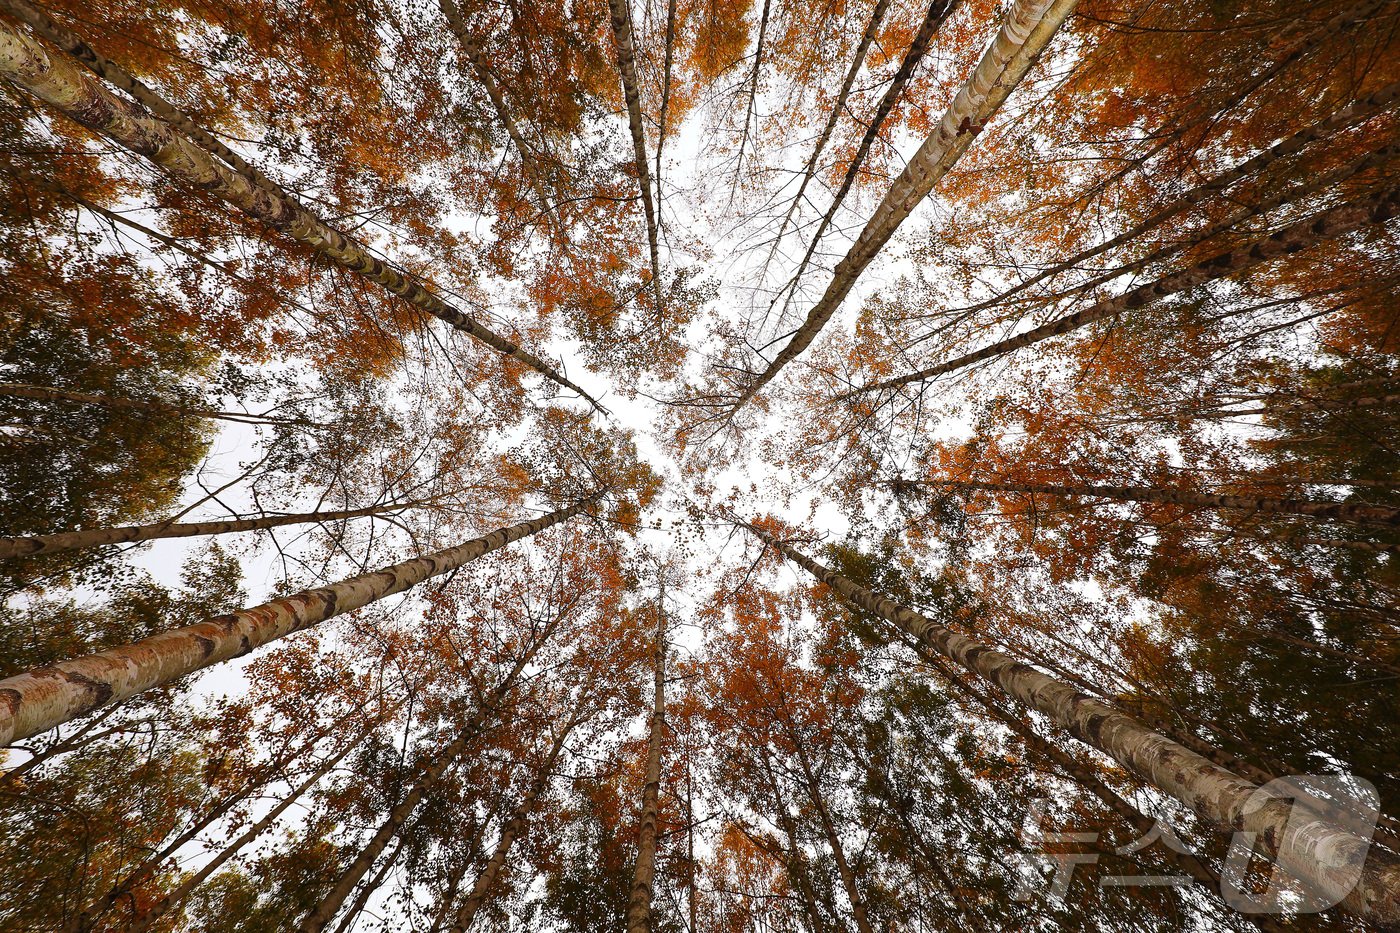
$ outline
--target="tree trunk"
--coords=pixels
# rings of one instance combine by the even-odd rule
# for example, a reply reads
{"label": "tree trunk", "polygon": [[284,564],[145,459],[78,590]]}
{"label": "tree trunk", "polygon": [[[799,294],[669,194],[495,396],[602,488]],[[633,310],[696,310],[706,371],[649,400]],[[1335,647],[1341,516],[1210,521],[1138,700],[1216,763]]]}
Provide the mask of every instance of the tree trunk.
{"label": "tree trunk", "polygon": [[829,286],[790,341],[764,371],[746,384],[732,409],[736,411],[746,403],[785,366],[809,346],[851,290],[859,277],[900,225],[965,151],[975,136],[998,111],[1013,88],[1024,77],[1075,6],[1078,0],[1016,0],[999,32],[943,116],[935,133],[929,137],[901,172],[843,260],[837,266]]}
{"label": "tree trunk", "polygon": [[1244,271],[1262,263],[1300,251],[1367,226],[1384,222],[1400,212],[1400,188],[1387,188],[1355,202],[1342,204],[1297,222],[1259,240],[1219,254],[1077,312],[941,364],[911,374],[877,382],[834,397],[837,402],[860,395],[929,380],[1075,330],[1098,321],[1141,308],[1154,301]]}
{"label": "tree trunk", "polygon": [[328,225],[289,194],[264,187],[255,180],[227,166],[134,103],[119,98],[62,57],[51,56],[35,42],[0,23],[0,75],[78,123],[151,160],[174,179],[214,195],[356,275],[376,283],[419,310],[434,315],[460,331],[513,358],[557,384],[580,395],[601,411],[598,402],[544,361],[496,333],[425,288],[415,277],[372,255],[362,243]]}
{"label": "tree trunk", "polygon": [[284,514],[252,519],[231,519],[186,523],[163,522],[20,537],[0,537],[0,559],[148,540],[214,535],[275,528],[293,524],[329,522],[377,515],[420,507],[427,504],[421,500],[356,509]]}
{"label": "tree trunk", "polygon": [[774,808],[788,843],[786,850],[785,867],[790,881],[797,892],[808,920],[809,928],[813,933],[825,933],[826,925],[818,909],[816,892],[813,887],[805,856],[799,846],[796,822],[789,810],[765,745],[757,749],[772,791]]}
{"label": "tree trunk", "polygon": [[468,744],[482,732],[522,673],[551,635],[557,623],[556,619],[513,665],[509,673],[482,703],[458,733],[457,738],[424,766],[407,794],[393,807],[384,823],[337,880],[335,885],[300,925],[301,933],[320,933],[331,921],[362,878],[391,841],[398,839],[409,817],[452,765],[464,752]]}
{"label": "tree trunk", "polygon": [[650,727],[647,764],[638,835],[638,854],[634,872],[632,890],[626,916],[626,933],[648,933],[652,929],[651,908],[654,885],[659,808],[660,772],[665,725],[665,608],[659,603],[654,658],[654,701]]}
{"label": "tree trunk", "polygon": [[640,96],[640,86],[637,73],[629,0],[608,0],[618,66],[628,117],[628,123],[634,151],[634,159],[646,225],[653,283],[658,317],[662,312],[663,303],[659,251],[658,223],[647,156]]}
{"label": "tree trunk", "polygon": [[[1028,724],[1004,708],[983,690],[973,684],[951,667],[946,659],[932,652],[920,641],[906,641],[909,647],[958,690],[973,700],[987,713],[1017,734],[1030,748],[1051,761],[1064,773],[1095,796],[1132,826],[1140,838],[1149,834],[1157,822],[1122,797],[1088,767],[1038,733]],[[1185,872],[1214,899],[1219,897],[1219,877],[1217,871],[1193,854],[1183,853],[1164,845],[1153,851],[1168,864]],[[1270,933],[1280,933],[1284,928],[1268,917],[1243,915],[1258,927]]]}
{"label": "tree trunk", "polygon": [[116,648],[0,680],[0,747],[42,732],[105,705],[113,703],[227,659],[241,656],[264,644],[403,591],[431,577],[450,572],[479,557],[581,513],[602,496],[603,489],[574,505],[426,556],[403,561],[376,572],[354,576],[333,585],[305,591]]}
{"label": "tree trunk", "polygon": [[[0,395],[46,401],[53,401],[95,405],[110,408],[124,408],[247,424],[283,425],[305,427],[321,427],[312,422],[302,419],[268,417],[249,413],[226,412],[159,401],[89,393],[21,383],[0,383]],[[82,204],[91,209],[92,205]]]}
{"label": "tree trunk", "polygon": [[[768,258],[769,263],[779,247],[794,213],[799,209],[807,188],[816,174],[818,162],[841,116],[845,112],[848,99],[855,80],[862,67],[890,4],[890,0],[877,0],[870,19],[858,45],[849,68],[826,121],[803,171],[798,189],[781,222]],[[810,260],[810,248],[803,265]],[[801,277],[800,267],[793,280]],[[919,42],[916,35],[915,46]],[[828,222],[824,218],[823,227]],[[820,231],[814,241],[820,237]]]}
{"label": "tree trunk", "polygon": [[677,20],[677,0],[668,0],[665,41],[663,57],[662,92],[658,120],[658,138],[655,157],[655,189],[658,202],[662,201],[662,156],[666,139],[674,54],[674,48]]}
{"label": "tree trunk", "polygon": [[[934,0],[897,71],[871,118],[839,187],[810,241],[798,268],[785,288],[784,293],[795,290],[827,230],[831,225],[860,172],[864,162],[884,123],[903,94],[943,22],[957,5],[957,0]],[[813,170],[815,161],[845,102],[844,93],[828,121],[828,127],[808,166],[809,173]],[[863,56],[852,65],[844,91],[848,91],[862,60]],[[809,176],[805,174],[798,195],[799,199]],[[871,34],[877,27],[873,17],[867,35]],[[877,8],[876,15],[883,16],[883,8]]]}
{"label": "tree trunk", "polygon": [[[240,789],[219,801],[182,832],[155,851],[129,872],[111,889],[76,916],[66,929],[74,933],[92,929],[98,919],[149,877],[169,858],[184,846],[193,841],[206,829],[273,779],[276,773],[307,749],[287,748],[253,771]],[[317,732],[311,739],[311,746],[362,713],[356,709],[338,719],[331,728]]]}
{"label": "tree trunk", "polygon": [[557,737],[535,782],[504,825],[490,860],[475,884],[471,893],[461,906],[450,929],[450,933],[465,933],[493,887],[504,866],[514,841],[524,832],[529,812],[540,795],[547,789],[552,771],[564,747],[567,737],[582,718],[582,706],[579,705]]}
{"label": "tree trunk", "polygon": [[[1046,303],[1088,293],[1122,276],[1137,272],[1150,265],[1161,263],[1172,257],[1199,247],[1221,234],[1236,229],[1248,229],[1252,226],[1258,226],[1266,215],[1284,205],[1297,203],[1319,192],[1339,189],[1342,184],[1355,176],[1389,163],[1400,150],[1400,144],[1387,144],[1334,171],[1310,175],[1300,183],[1262,198],[1243,201],[1245,205],[1242,209],[1203,228],[1192,232],[1187,239],[1161,246],[1138,258],[1094,275],[1085,281],[1043,299]],[[1304,317],[1303,321],[1337,309],[1333,308]],[[1238,415],[1249,413],[1236,411],[1227,414]]]}
{"label": "tree trunk", "polygon": [[487,65],[481,48],[468,29],[456,0],[439,0],[440,9],[449,23],[449,27],[461,46],[476,78],[486,92],[493,108],[520,156],[524,175],[529,181],[539,201],[542,213],[547,216],[553,212],[551,201],[545,190],[546,175],[542,170],[532,148],[525,139],[509,108],[501,91]]}
{"label": "tree trunk", "polygon": [[377,872],[361,889],[355,900],[336,928],[335,933],[347,933],[358,916],[365,908],[370,897],[383,883],[390,870],[396,862],[403,846],[403,839],[401,835],[396,839],[394,848]]}
{"label": "tree trunk", "polygon": [[1047,716],[1078,739],[1110,756],[1131,772],[1181,802],[1225,832],[1250,831],[1287,871],[1329,894],[1346,892],[1341,908],[1384,925],[1400,922],[1400,857],[1369,846],[1344,829],[1319,819],[1288,819],[1294,807],[1284,798],[1262,800],[1255,795],[1259,788],[1149,728],[1114,707],[1082,693],[1001,652],[951,630],[853,582],[805,556],[761,528],[741,523],[759,538],[845,598]]}
{"label": "tree trunk", "polygon": [[895,481],[902,486],[941,486],[959,490],[1001,492],[1106,498],[1118,501],[1164,503],[1215,509],[1238,509],[1261,513],[1294,515],[1352,524],[1400,526],[1400,508],[1387,506],[1352,503],[1338,503],[1289,498],[1200,493],[1144,487],[1101,485],[1075,486],[994,482],[949,481]]}
{"label": "tree trunk", "polygon": [[969,312],[982,310],[1002,303],[1041,282],[1085,263],[1110,250],[1129,243],[1146,232],[1190,210],[1208,198],[1220,194],[1241,180],[1259,173],[1278,161],[1298,153],[1311,144],[1327,140],[1341,131],[1364,122],[1385,111],[1400,98],[1400,82],[1395,82],[1361,99],[1354,100],[1345,107],[1182,194],[1179,198],[1122,233],[1085,250],[1042,271],[993,298],[978,303],[965,309]]}
{"label": "tree trunk", "polygon": [[452,873],[447,890],[434,914],[433,922],[429,929],[429,933],[440,933],[460,889],[461,884],[470,866],[471,856],[464,856],[459,866]]}
{"label": "tree trunk", "polygon": [[857,929],[862,933],[874,933],[869,920],[865,904],[857,885],[854,872],[850,865],[818,782],[798,736],[794,735],[793,740],[797,758],[804,777],[809,798],[817,811],[823,831],[837,867],[838,874],[851,905]]}
{"label": "tree trunk", "polygon": [[492,821],[497,817],[499,808],[505,803],[503,797],[497,797],[484,818],[476,824],[458,867],[453,871],[447,892],[442,897],[437,907],[429,933],[441,933],[451,914],[463,881],[467,872],[480,854],[480,848],[485,831]]}
{"label": "tree trunk", "polygon": [[182,903],[188,896],[241,850],[273,825],[285,811],[339,763],[357,744],[358,744],[358,740],[349,744],[321,766],[305,781],[246,831],[173,889],[132,920],[124,933],[143,933],[173,909]]}
{"label": "tree trunk", "polygon": [[35,32],[73,57],[95,74],[130,95],[197,145],[209,151],[268,191],[285,194],[284,190],[198,125],[187,115],[118,65],[99,53],[79,37],[26,0],[0,0],[0,8],[31,27]]}

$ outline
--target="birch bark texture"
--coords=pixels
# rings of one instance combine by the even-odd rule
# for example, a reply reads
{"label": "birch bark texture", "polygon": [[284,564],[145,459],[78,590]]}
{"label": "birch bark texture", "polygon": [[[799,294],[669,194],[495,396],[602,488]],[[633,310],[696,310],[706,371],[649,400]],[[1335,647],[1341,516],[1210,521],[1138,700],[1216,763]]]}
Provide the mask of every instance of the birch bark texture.
{"label": "birch bark texture", "polygon": [[657,624],[655,636],[653,709],[650,719],[647,764],[638,834],[638,853],[633,876],[633,884],[626,915],[626,933],[648,933],[652,928],[651,908],[654,890],[658,828],[662,749],[665,729],[665,655],[666,651],[664,597],[663,586],[657,608]]}
{"label": "birch bark texture", "polygon": [[827,288],[793,336],[765,370],[744,385],[731,410],[736,412],[811,344],[853,288],[857,280],[902,223],[964,153],[974,139],[1032,67],[1077,4],[1077,0],[1016,0],[995,38],[938,123],[936,131],[927,138],[892,185],[850,249],[838,265]]}
{"label": "birch bark texture", "polygon": [[1400,923],[1400,856],[1375,847],[1339,826],[1308,814],[1293,815],[1294,804],[1282,797],[1260,797],[1260,788],[1157,732],[1114,707],[1045,674],[1007,654],[943,626],[823,566],[758,526],[735,520],[762,541],[853,604],[884,619],[900,631],[994,685],[1172,797],[1224,832],[1252,831],[1263,849],[1292,875],[1327,893],[1341,896],[1341,909],[1382,925]]}
{"label": "birch bark texture", "polygon": [[432,554],[396,563],[379,571],[357,575],[331,585],[305,591],[74,660],[64,661],[0,680],[0,746],[41,733],[105,705],[115,703],[217,663],[243,655],[263,645],[410,588],[427,579],[456,569],[484,555],[580,514],[601,498],[606,490],[600,490],[573,505]]}
{"label": "birch bark texture", "polygon": [[228,166],[134,102],[121,99],[61,55],[52,55],[36,42],[0,22],[0,77],[89,129],[152,161],[174,180],[204,190],[268,226],[309,247],[341,268],[376,284],[410,304],[521,363],[560,386],[581,396],[600,412],[601,404],[551,365],[498,334],[427,289],[416,277],[377,257],[356,239],[331,227],[290,195],[268,188]]}

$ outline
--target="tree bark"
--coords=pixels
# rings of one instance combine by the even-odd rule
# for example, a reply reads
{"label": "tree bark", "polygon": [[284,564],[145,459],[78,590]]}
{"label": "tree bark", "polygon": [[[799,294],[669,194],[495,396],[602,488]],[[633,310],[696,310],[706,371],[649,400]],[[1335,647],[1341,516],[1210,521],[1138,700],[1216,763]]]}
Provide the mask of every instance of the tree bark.
{"label": "tree bark", "polygon": [[629,130],[633,144],[635,164],[647,231],[652,276],[658,316],[662,313],[663,302],[660,267],[658,223],[647,156],[640,96],[640,86],[637,73],[629,0],[609,0],[610,22],[614,37],[618,67],[628,118]]}
{"label": "tree bark", "polygon": [[238,172],[247,176],[260,186],[271,192],[286,194],[283,189],[201,127],[186,114],[129,73],[94,49],[78,36],[51,18],[43,11],[26,0],[0,0],[0,8],[31,27],[38,34],[70,55],[95,74],[130,95],[159,117],[172,125],[192,142],[217,156]]}
{"label": "tree bark", "polygon": [[0,746],[40,733],[105,705],[113,703],[230,658],[241,656],[264,644],[403,591],[431,577],[450,572],[479,557],[581,513],[601,497],[604,489],[571,506],[426,556],[403,561],[376,572],[358,575],[325,587],[308,590],[252,608],[220,616],[76,660],[60,662],[0,681]]}
{"label": "tree bark", "polygon": [[938,365],[911,374],[877,382],[836,396],[834,401],[929,380],[1011,352],[1131,310],[1137,310],[1158,299],[1245,271],[1262,263],[1300,251],[1367,226],[1384,222],[1400,212],[1400,187],[1377,191],[1368,197],[1328,209],[1286,227],[1262,239],[1222,253],[1074,313]]}
{"label": "tree bark", "polygon": [[232,169],[133,102],[119,98],[64,58],[51,55],[35,42],[0,23],[0,76],[82,125],[151,160],[175,180],[210,193],[270,227],[307,246],[340,267],[382,287],[419,310],[432,315],[588,400],[595,409],[602,410],[598,402],[551,366],[443,300],[408,273],[372,255],[363,244],[325,223],[291,195],[264,187],[254,179]]}
{"label": "tree bark", "polygon": [[355,900],[336,928],[335,933],[348,933],[359,913],[363,911],[374,891],[380,887],[397,860],[403,845],[403,839],[400,835],[395,842],[394,848],[377,872],[361,889]]}
{"label": "tree bark", "polygon": [[[907,87],[939,28],[957,4],[957,0],[934,0],[895,75],[873,114],[839,187],[810,241],[799,266],[783,292],[795,290],[816,251],[863,167],[864,162],[883,125]],[[804,189],[820,150],[845,101],[844,93],[828,123],[828,128],[811,160],[802,185]],[[856,61],[848,75],[847,92],[863,59],[862,51],[862,59]],[[878,27],[873,17],[866,35],[871,35]],[[876,13],[883,17],[883,8],[877,8]]]}
{"label": "tree bark", "polygon": [[1348,891],[1341,902],[1342,909],[1383,925],[1400,922],[1400,859],[1380,848],[1368,846],[1345,829],[1319,819],[1288,818],[1296,807],[1284,798],[1259,799],[1256,786],[1156,732],[1116,708],[1067,686],[1006,654],[956,632],[855,583],[807,557],[761,528],[739,521],[756,536],[840,595],[1045,715],[1080,740],[1105,753],[1139,777],[1190,807],[1196,814],[1226,832],[1253,831],[1267,853],[1293,875],[1328,893]]}
{"label": "tree bark", "polygon": [[837,266],[829,286],[790,341],[767,368],[745,385],[731,410],[736,411],[755,396],[784,367],[809,346],[852,289],[856,281],[901,224],[959,158],[1036,61],[1074,7],[1078,0],[1016,0],[999,32],[939,122],[937,131],[929,137],[901,172],[843,260]]}
{"label": "tree bark", "polygon": [[827,927],[820,914],[805,854],[800,850],[796,823],[783,796],[781,787],[766,746],[759,746],[758,750],[765,774],[771,787],[774,807],[788,844],[785,850],[784,866],[790,881],[797,892],[808,920],[809,929],[814,933],[825,933]]}
{"label": "tree bark", "polygon": [[512,845],[525,830],[529,813],[538,797],[546,790],[554,767],[569,735],[583,717],[581,704],[571,716],[556,738],[549,754],[535,782],[504,825],[490,860],[475,884],[471,893],[461,906],[450,929],[450,933],[465,933],[493,887],[504,866]]}
{"label": "tree bark", "polygon": [[[652,929],[651,910],[654,886],[659,809],[660,773],[665,724],[665,608],[658,602],[654,657],[654,700],[649,733],[647,765],[638,833],[638,854],[634,871],[632,890],[626,916],[626,933],[648,933]],[[663,587],[661,599],[665,600]]]}
{"label": "tree bark", "polygon": [[377,515],[420,507],[427,504],[421,500],[354,509],[273,515],[252,519],[232,519],[187,523],[164,522],[21,537],[0,537],[0,559],[148,540],[213,535],[274,528],[294,524],[330,522]]}
{"label": "tree bark", "polygon": [[[965,676],[952,669],[946,659],[932,652],[920,641],[906,641],[909,647],[959,691],[973,700],[987,713],[1017,734],[1032,749],[1055,764],[1061,771],[1095,796],[1132,826],[1140,838],[1149,834],[1157,822],[1122,797],[1094,772],[997,703],[988,693],[968,681]],[[1180,852],[1163,844],[1153,851],[1166,863],[1185,872],[1212,897],[1219,898],[1219,874],[1195,854]],[[1282,933],[1284,928],[1266,916],[1243,915],[1266,933]]]}
{"label": "tree bark", "polygon": [[470,857],[465,855],[460,864],[452,872],[447,890],[434,914],[433,922],[429,929],[429,933],[440,933],[460,889],[461,884],[470,866]]}
{"label": "tree bark", "polygon": [[662,157],[666,138],[674,55],[674,45],[677,21],[677,0],[668,0],[665,40],[663,56],[662,91],[658,120],[658,138],[655,156],[655,179],[656,197],[659,204],[662,200]]}
{"label": "tree bark", "polygon": [[[1246,225],[1258,222],[1269,213],[1284,205],[1294,204],[1322,191],[1335,190],[1354,176],[1386,164],[1400,151],[1400,144],[1386,144],[1368,153],[1359,159],[1331,172],[1310,175],[1298,184],[1262,198],[1246,202],[1237,196],[1245,205],[1242,209],[1193,233],[1183,241],[1163,245],[1123,265],[1109,268],[1072,287],[1047,297],[1046,302],[1061,300],[1090,292],[1122,276],[1135,273],[1148,266],[1166,261],[1171,257],[1202,246],[1216,236],[1234,229],[1248,229]],[[1311,316],[1316,316],[1336,309],[1329,309]],[[1231,412],[1231,416],[1248,412]]]}
{"label": "tree bark", "polygon": [[1102,485],[1070,486],[1064,485],[946,480],[942,481],[894,481],[893,486],[938,486],[961,490],[1107,498],[1118,501],[1162,503],[1216,509],[1237,509],[1264,513],[1293,515],[1352,524],[1400,526],[1400,507],[1353,503],[1338,503],[1290,498],[1201,493],[1145,487]]}

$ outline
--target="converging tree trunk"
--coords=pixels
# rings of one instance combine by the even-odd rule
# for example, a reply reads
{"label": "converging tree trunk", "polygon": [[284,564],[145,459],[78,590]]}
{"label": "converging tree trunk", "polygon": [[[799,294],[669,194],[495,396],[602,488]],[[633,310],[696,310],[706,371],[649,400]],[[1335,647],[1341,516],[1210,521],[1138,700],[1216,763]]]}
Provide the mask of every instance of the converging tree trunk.
{"label": "converging tree trunk", "polygon": [[505,99],[487,63],[479,43],[471,33],[462,15],[457,0],[439,0],[439,6],[470,65],[474,75],[485,91],[499,120],[505,128],[521,159],[524,174],[536,195],[542,214],[549,215],[553,210],[552,201],[546,190],[548,175],[544,172],[532,147],[526,140]]}
{"label": "converging tree trunk", "polygon": [[238,790],[225,796],[182,831],[148,856],[107,892],[74,917],[67,929],[70,933],[82,933],[93,927],[103,914],[115,907],[124,898],[129,897],[139,884],[152,877],[165,861],[177,853],[181,848],[197,839],[205,830],[257,792],[263,790],[297,758],[329,735],[333,735],[352,720],[364,716],[358,708],[338,718],[332,726],[317,732],[307,747],[291,747],[284,749],[264,764],[254,769]]}
{"label": "converging tree trunk", "polygon": [[[666,646],[664,606],[658,601],[653,665],[654,681],[653,709],[650,721],[647,764],[638,832],[638,852],[626,918],[627,933],[651,933],[651,906],[653,897],[658,829],[661,761],[665,727],[665,658]],[[665,600],[663,587],[659,600]]]}
{"label": "converging tree trunk", "polygon": [[634,151],[634,161],[644,213],[657,315],[661,315],[663,302],[659,249],[658,220],[646,150],[645,133],[641,108],[640,87],[636,66],[636,56],[629,0],[609,0],[610,22],[614,38],[618,68],[628,116],[628,124]]}
{"label": "converging tree trunk", "polygon": [[1290,498],[1202,493],[1146,487],[1102,485],[1071,486],[1067,485],[964,481],[901,481],[890,484],[905,487],[940,487],[962,490],[1105,498],[1120,501],[1164,503],[1215,509],[1235,509],[1261,513],[1294,515],[1353,524],[1400,525],[1400,508],[1360,503],[1338,503]]}
{"label": "converging tree trunk", "polygon": [[309,777],[262,817],[169,892],[145,909],[125,928],[128,933],[145,933],[171,910],[176,908],[203,883],[243,849],[275,824],[282,814],[313,787],[359,744],[360,738],[349,743],[315,770]]}
{"label": "converging tree trunk", "polygon": [[[285,418],[249,413],[227,412],[148,399],[129,398],[113,395],[96,394],[21,383],[0,383],[0,395],[37,400],[92,405],[110,408],[138,409],[150,412],[257,425],[281,425],[316,428],[320,426],[305,419]],[[91,209],[94,205],[82,204]]]}
{"label": "converging tree trunk", "polygon": [[262,645],[407,589],[425,580],[454,570],[482,556],[583,512],[603,496],[605,488],[568,507],[433,554],[400,562],[375,572],[358,575],[329,586],[303,591],[256,607],[224,615],[75,660],[56,663],[0,681],[0,747],[47,730],[107,704],[117,702],[219,662],[245,654]]}
{"label": "converging tree trunk", "polygon": [[[903,95],[919,64],[928,50],[938,29],[957,5],[957,0],[935,0],[927,10],[925,17],[897,71],[870,120],[844,175],[842,182],[811,238],[803,257],[787,286],[776,298],[775,302],[796,290],[824,235],[834,221],[845,199],[861,172],[866,158],[889,115]],[[830,130],[844,109],[845,96],[863,60],[857,59],[848,73],[842,96],[834,106],[823,135],[809,163],[798,193],[800,199]],[[870,35],[877,25],[873,16],[866,34]],[[884,10],[878,5],[874,15],[882,17]],[[862,58],[867,44],[863,42],[861,54]]]}
{"label": "converging tree trunk", "polygon": [[829,285],[796,333],[763,372],[747,382],[732,407],[736,411],[754,397],[777,373],[810,345],[853,288],[856,281],[902,223],[951,168],[1024,77],[1076,5],[1077,0],[1016,0],[999,32],[939,122],[938,127],[906,165],[838,266]]}
{"label": "converging tree trunk", "polygon": [[1349,104],[1310,126],[1297,132],[1231,168],[1188,190],[1167,205],[1123,232],[1082,251],[1036,274],[994,297],[970,306],[965,310],[972,312],[996,306],[1039,283],[1083,264],[1108,251],[1132,242],[1145,233],[1188,211],[1209,198],[1220,195],[1242,180],[1258,174],[1280,160],[1299,153],[1312,144],[1329,142],[1336,134],[1385,112],[1400,98],[1400,82],[1396,82]]}
{"label": "converging tree trunk", "polygon": [[399,839],[408,819],[447,771],[463,753],[471,741],[481,734],[525,669],[551,635],[557,623],[555,619],[516,661],[500,684],[484,699],[450,744],[421,767],[407,793],[392,809],[375,834],[340,875],[331,889],[300,925],[301,933],[320,933],[332,921],[363,876],[368,872],[391,841]]}
{"label": "converging tree trunk", "polygon": [[971,366],[1123,313],[1145,307],[1153,301],[1239,273],[1266,262],[1301,251],[1369,225],[1382,224],[1400,212],[1400,188],[1391,187],[1320,212],[1255,241],[1221,253],[1122,294],[949,361],[908,375],[876,382],[836,396],[835,401],[924,381]]}
{"label": "converging tree trunk", "polygon": [[1328,895],[1339,895],[1342,909],[1383,925],[1400,923],[1400,857],[1368,844],[1341,827],[1321,819],[1290,818],[1295,805],[1281,797],[1260,797],[1259,787],[1218,766],[1104,702],[1087,695],[1002,652],[952,630],[855,583],[807,557],[762,528],[735,519],[742,526],[840,595],[1046,716],[1080,740],[1097,749],[1227,833],[1243,830],[1253,832],[1266,853],[1293,875]]}
{"label": "converging tree trunk", "polygon": [[[815,144],[801,175],[798,189],[783,217],[769,253],[770,262],[779,247],[793,216],[801,207],[807,187],[816,175],[819,160],[842,114],[846,112],[850,92],[866,58],[890,4],[890,0],[877,0],[842,84],[833,102],[826,122]],[[801,266],[794,276],[794,281],[801,276]],[[916,35],[915,45],[911,47],[910,54],[919,42]],[[813,240],[820,239],[820,230]],[[804,259],[803,266],[810,260]],[[873,120],[872,126],[878,125]]]}
{"label": "converging tree trunk", "polygon": [[551,749],[536,778],[503,827],[492,855],[470,894],[460,907],[450,929],[450,933],[463,933],[470,928],[473,919],[491,892],[505,864],[514,843],[525,830],[529,814],[539,796],[548,788],[552,773],[569,735],[584,716],[581,703],[555,738]]}
{"label": "converging tree trunk", "polygon": [[0,76],[82,125],[151,160],[174,179],[214,195],[274,229],[307,246],[339,266],[386,289],[419,310],[434,315],[456,329],[513,358],[557,384],[580,395],[601,411],[595,399],[551,366],[443,300],[412,275],[373,255],[363,244],[325,223],[291,195],[269,188],[226,164],[135,103],[121,99],[63,57],[48,53],[35,42],[0,23]]}
{"label": "converging tree trunk", "polygon": [[837,868],[837,873],[849,900],[857,929],[862,933],[874,933],[869,917],[864,897],[860,892],[856,877],[821,789],[819,781],[804,749],[801,737],[793,735],[792,740],[808,797],[815,809],[827,843]]}
{"label": "converging tree trunk", "polygon": [[[1064,773],[1095,796],[1134,828],[1140,838],[1145,837],[1154,829],[1157,822],[1111,788],[1099,775],[1035,730],[987,692],[969,681],[966,675],[953,668],[947,658],[932,652],[924,643],[906,638],[904,642],[956,689],[971,699],[988,714],[1014,732],[1034,751],[1053,762]],[[1153,852],[1170,865],[1187,873],[1212,899],[1219,896],[1219,873],[1195,854],[1160,845]],[[1283,927],[1268,917],[1244,915],[1266,933],[1282,933]]]}
{"label": "converging tree trunk", "polygon": [[0,537],[0,559],[116,544],[159,539],[214,535],[275,528],[295,524],[330,522],[385,514],[423,507],[427,502],[412,501],[355,509],[272,515],[251,519],[230,519],[188,523],[164,522],[21,537]]}

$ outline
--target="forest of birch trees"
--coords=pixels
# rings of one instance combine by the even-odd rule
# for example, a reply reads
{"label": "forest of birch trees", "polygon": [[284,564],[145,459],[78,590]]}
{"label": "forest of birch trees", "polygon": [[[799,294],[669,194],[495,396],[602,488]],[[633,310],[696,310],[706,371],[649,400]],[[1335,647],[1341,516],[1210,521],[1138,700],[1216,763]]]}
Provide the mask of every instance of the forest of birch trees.
{"label": "forest of birch trees", "polygon": [[1400,929],[1400,219],[1400,1],[1349,0],[0,0],[0,933],[467,933],[880,933],[940,931],[1363,931]]}

